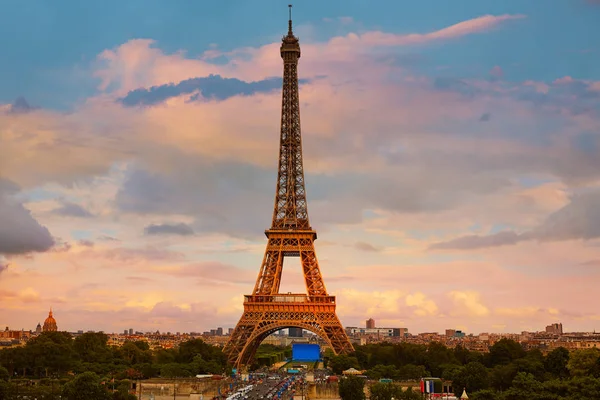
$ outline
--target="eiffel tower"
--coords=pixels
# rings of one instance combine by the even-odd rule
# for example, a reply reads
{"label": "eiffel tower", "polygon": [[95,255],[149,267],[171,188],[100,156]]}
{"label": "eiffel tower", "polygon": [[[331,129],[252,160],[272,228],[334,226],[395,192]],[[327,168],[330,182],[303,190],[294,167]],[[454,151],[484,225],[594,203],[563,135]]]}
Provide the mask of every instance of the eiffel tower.
{"label": "eiffel tower", "polygon": [[[245,295],[243,314],[224,349],[229,361],[238,369],[248,365],[252,360],[259,345],[267,336],[283,328],[296,327],[311,331],[323,339],[336,354],[352,352],[353,348],[335,312],[336,305],[335,296],[328,295],[320,270],[314,246],[318,234],[311,227],[309,221],[304,178],[300,122],[297,65],[301,54],[298,38],[292,33],[291,4],[288,33],[283,37],[280,52],[284,65],[278,176],[271,229],[265,231],[268,240],[261,268],[252,295]],[[279,292],[285,257],[300,257],[307,293],[297,294],[283,294]]]}

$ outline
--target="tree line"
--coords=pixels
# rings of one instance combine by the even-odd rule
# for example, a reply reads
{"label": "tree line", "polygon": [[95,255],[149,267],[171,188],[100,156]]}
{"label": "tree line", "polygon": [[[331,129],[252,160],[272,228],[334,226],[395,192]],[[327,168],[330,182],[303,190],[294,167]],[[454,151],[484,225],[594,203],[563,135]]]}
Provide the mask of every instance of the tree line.
{"label": "tree line", "polygon": [[[526,350],[518,343],[512,340],[503,339],[492,345],[488,353],[473,352],[460,346],[452,349],[434,341],[426,346],[408,343],[388,344],[372,344],[364,346],[357,346],[354,354],[334,356],[331,352],[326,355],[327,366],[335,373],[339,374],[349,368],[364,370],[367,377],[374,380],[386,378],[402,381],[418,380],[422,377],[438,377],[446,381],[451,381],[455,392],[460,395],[464,387],[469,393],[470,399],[481,400],[583,400],[600,399],[600,350],[596,348],[569,351],[561,346],[545,355],[538,349]],[[385,391],[382,384],[377,387],[380,394],[375,396],[376,400],[399,399],[399,393],[393,394],[389,386]]]}
{"label": "tree line", "polygon": [[[151,350],[147,341],[127,341],[120,347],[109,345],[107,335],[103,333],[85,333],[75,338],[66,332],[44,332],[20,347],[13,347],[0,350],[0,399],[8,399],[20,392],[38,396],[38,398],[52,398],[62,394],[65,399],[79,399],[74,395],[84,389],[84,393],[95,393],[93,398],[103,399],[97,393],[104,393],[117,399],[128,398],[127,391],[131,380],[144,379],[160,376],[165,378],[194,376],[198,374],[221,374],[229,372],[225,356],[219,348],[208,344],[199,339],[189,340],[172,349]],[[116,392],[113,396],[105,388],[115,383]],[[36,379],[36,384],[32,385],[32,379]]]}
{"label": "tree line", "polygon": [[[502,339],[491,347],[489,353],[474,352],[459,346],[453,349],[436,342],[424,345],[405,343],[392,344],[388,343],[357,346],[353,354],[336,356],[329,350],[324,355],[325,365],[337,374],[351,367],[361,370],[372,380],[386,378],[398,381],[416,381],[423,377],[433,376],[451,382],[457,393],[466,387],[471,399],[480,400],[560,399],[571,400],[600,399],[600,350],[594,348],[569,352],[563,348],[558,348],[545,355],[538,350],[526,350],[516,341]],[[27,342],[24,346],[0,350],[0,398],[10,399],[11,393],[33,391],[28,382],[35,378],[38,383],[35,390],[50,394],[63,394],[63,399],[76,398],[67,395],[68,389],[73,393],[81,391],[81,387],[105,389],[108,382],[115,383],[115,388],[122,393],[112,398],[127,398],[125,389],[132,380],[145,379],[159,376],[165,378],[194,376],[198,374],[229,374],[231,370],[221,349],[197,339],[187,341],[172,349],[151,349],[146,341],[127,341],[120,347],[108,345],[108,336],[102,333],[86,333],[74,338],[66,332],[45,332]],[[257,353],[255,368],[290,357],[290,348],[261,344]],[[405,392],[396,392],[397,386],[383,384],[370,388],[373,400],[410,399],[412,394]],[[345,390],[340,383],[340,395]]]}

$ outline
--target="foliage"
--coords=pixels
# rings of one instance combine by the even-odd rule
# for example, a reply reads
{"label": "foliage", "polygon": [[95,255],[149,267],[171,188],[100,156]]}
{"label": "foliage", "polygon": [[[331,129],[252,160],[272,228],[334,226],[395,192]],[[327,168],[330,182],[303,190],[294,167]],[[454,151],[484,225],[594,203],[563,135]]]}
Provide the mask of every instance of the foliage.
{"label": "foliage", "polygon": [[364,387],[365,383],[364,379],[352,376],[348,376],[340,380],[338,387],[339,387],[339,395],[342,400],[364,400],[366,397],[364,391]]}
{"label": "foliage", "polygon": [[5,368],[1,366],[0,367],[0,381],[8,381],[8,380],[10,376],[9,371]]}
{"label": "foliage", "polygon": [[402,390],[400,386],[389,383],[377,383],[370,387],[370,400],[386,400],[399,399],[402,394]]}
{"label": "foliage", "polygon": [[370,387],[370,399],[375,400],[413,400],[413,399],[417,400],[421,399],[421,395],[417,392],[413,392],[412,387],[405,391],[404,392],[400,386],[390,383],[377,383]]}
{"label": "foliage", "polygon": [[[225,357],[220,348],[209,345],[198,339],[188,341],[181,344],[178,348],[153,351],[146,341],[127,341],[120,347],[108,345],[108,336],[103,333],[85,333],[74,339],[70,334],[63,332],[44,332],[37,337],[27,342],[25,346],[0,350],[0,399],[9,399],[17,391],[32,398],[52,398],[52,393],[58,395],[61,390],[72,396],[82,386],[93,391],[97,382],[116,382],[119,389],[109,398],[120,399],[129,399],[129,383],[119,386],[119,382],[128,382],[127,379],[145,379],[155,377],[161,374],[165,377],[187,377],[199,374],[221,374],[228,371]],[[33,378],[41,379],[39,385],[32,385],[28,383]],[[59,382],[55,377],[65,377],[64,382]],[[7,383],[2,383],[10,377],[14,378]],[[17,377],[27,378],[20,382]],[[8,393],[4,398],[2,392]]]}
{"label": "foliage", "polygon": [[258,348],[255,357],[254,363],[251,367],[251,369],[257,369],[266,366],[270,366],[278,362],[283,361],[288,358],[292,355],[291,351],[291,347],[278,346],[269,344],[261,344]]}
{"label": "foliage", "polygon": [[[333,366],[339,371],[341,367],[336,367],[336,363],[349,368],[350,361],[359,363],[359,369],[367,369],[366,374],[370,379],[377,380],[384,378],[404,381],[417,380],[422,377],[435,376],[452,382],[455,392],[460,394],[465,387],[471,398],[478,400],[505,400],[534,399],[545,400],[556,399],[567,400],[600,398],[600,366],[600,349],[590,349],[570,351],[564,348],[557,348],[545,355],[537,349],[527,351],[517,342],[505,338],[492,345],[488,354],[483,354],[470,351],[461,346],[449,349],[438,343],[432,343],[425,345],[402,343],[393,344],[387,343],[356,346],[356,353],[343,357],[330,356]],[[374,384],[375,395],[379,397],[390,396],[378,384]]]}
{"label": "foliage", "polygon": [[544,361],[544,367],[546,371],[553,376],[557,378],[564,378],[569,375],[568,364],[570,355],[568,350],[560,346],[559,348],[552,350],[547,356]]}
{"label": "foliage", "polygon": [[[471,399],[518,400],[522,399],[547,400],[600,400],[600,349],[590,349],[571,351],[559,347],[544,355],[538,350],[526,350],[517,342],[503,339],[493,345],[488,354],[477,353],[460,346],[450,349],[437,342],[424,345],[405,343],[386,343],[357,346],[354,353],[346,355],[335,355],[327,349],[323,357],[326,364],[336,375],[351,367],[361,370],[372,380],[387,379],[417,382],[421,377],[435,376],[451,382],[459,395],[465,387]],[[184,342],[177,348],[151,350],[147,341],[127,341],[120,347],[110,346],[106,335],[102,333],[85,333],[74,339],[66,332],[45,332],[21,347],[0,349],[0,400],[16,398],[16,392],[22,397],[53,399],[62,393],[64,398],[106,398],[125,400],[134,399],[128,392],[130,380],[157,377],[188,377],[205,373],[221,374],[230,372],[221,349],[197,339]],[[399,386],[377,383],[370,388],[373,400],[406,399],[420,398],[420,392],[399,391]],[[341,399],[364,400],[364,379],[355,377],[342,378],[339,387]],[[290,348],[262,344],[257,351],[257,359],[267,365],[290,357]],[[115,382],[116,393],[110,393],[105,389],[108,382]],[[80,392],[94,394],[78,397]]]}
{"label": "foliage", "polygon": [[336,374],[340,374],[344,371],[351,368],[359,369],[359,363],[356,357],[351,357],[342,353],[341,355],[334,356],[329,360],[328,367]]}
{"label": "foliage", "polygon": [[600,358],[600,350],[596,348],[589,348],[591,349],[586,349],[575,352],[571,355],[567,364],[567,368],[572,376],[581,376],[594,375]]}
{"label": "foliage", "polygon": [[62,396],[68,400],[86,400],[90,399],[101,400],[108,400],[112,397],[105,387],[105,386],[101,384],[100,379],[94,372],[86,372],[77,376],[63,387]]}

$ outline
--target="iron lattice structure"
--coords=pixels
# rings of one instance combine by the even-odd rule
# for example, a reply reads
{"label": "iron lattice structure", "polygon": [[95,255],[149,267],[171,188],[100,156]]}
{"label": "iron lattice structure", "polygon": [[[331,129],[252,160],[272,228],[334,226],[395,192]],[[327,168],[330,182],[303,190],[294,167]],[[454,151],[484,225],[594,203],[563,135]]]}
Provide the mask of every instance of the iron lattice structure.
{"label": "iron lattice structure", "polygon": [[[268,241],[261,268],[252,295],[245,295],[243,314],[224,349],[229,361],[238,369],[251,362],[260,343],[269,335],[284,328],[297,327],[313,332],[322,338],[336,354],[352,352],[353,348],[335,312],[336,305],[335,296],[328,295],[320,270],[314,246],[317,235],[310,225],[308,215],[303,166],[297,65],[301,54],[298,38],[294,36],[290,16],[288,34],[283,37],[280,51],[284,66],[283,80],[281,124],[278,177],[273,216],[271,228],[265,231]],[[300,257],[307,294],[283,294],[279,292],[285,257]]]}

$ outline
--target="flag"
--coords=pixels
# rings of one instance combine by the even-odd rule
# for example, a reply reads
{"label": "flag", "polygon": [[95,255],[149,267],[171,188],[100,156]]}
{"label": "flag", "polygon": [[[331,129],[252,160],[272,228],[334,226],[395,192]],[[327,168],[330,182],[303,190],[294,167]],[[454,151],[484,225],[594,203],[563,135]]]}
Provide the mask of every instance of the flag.
{"label": "flag", "polygon": [[425,383],[423,379],[421,379],[420,385],[421,393],[424,393],[425,392],[425,388],[424,383]]}
{"label": "flag", "polygon": [[425,386],[426,392],[427,393],[433,393],[433,381],[429,380],[425,382],[426,384],[426,388]]}

